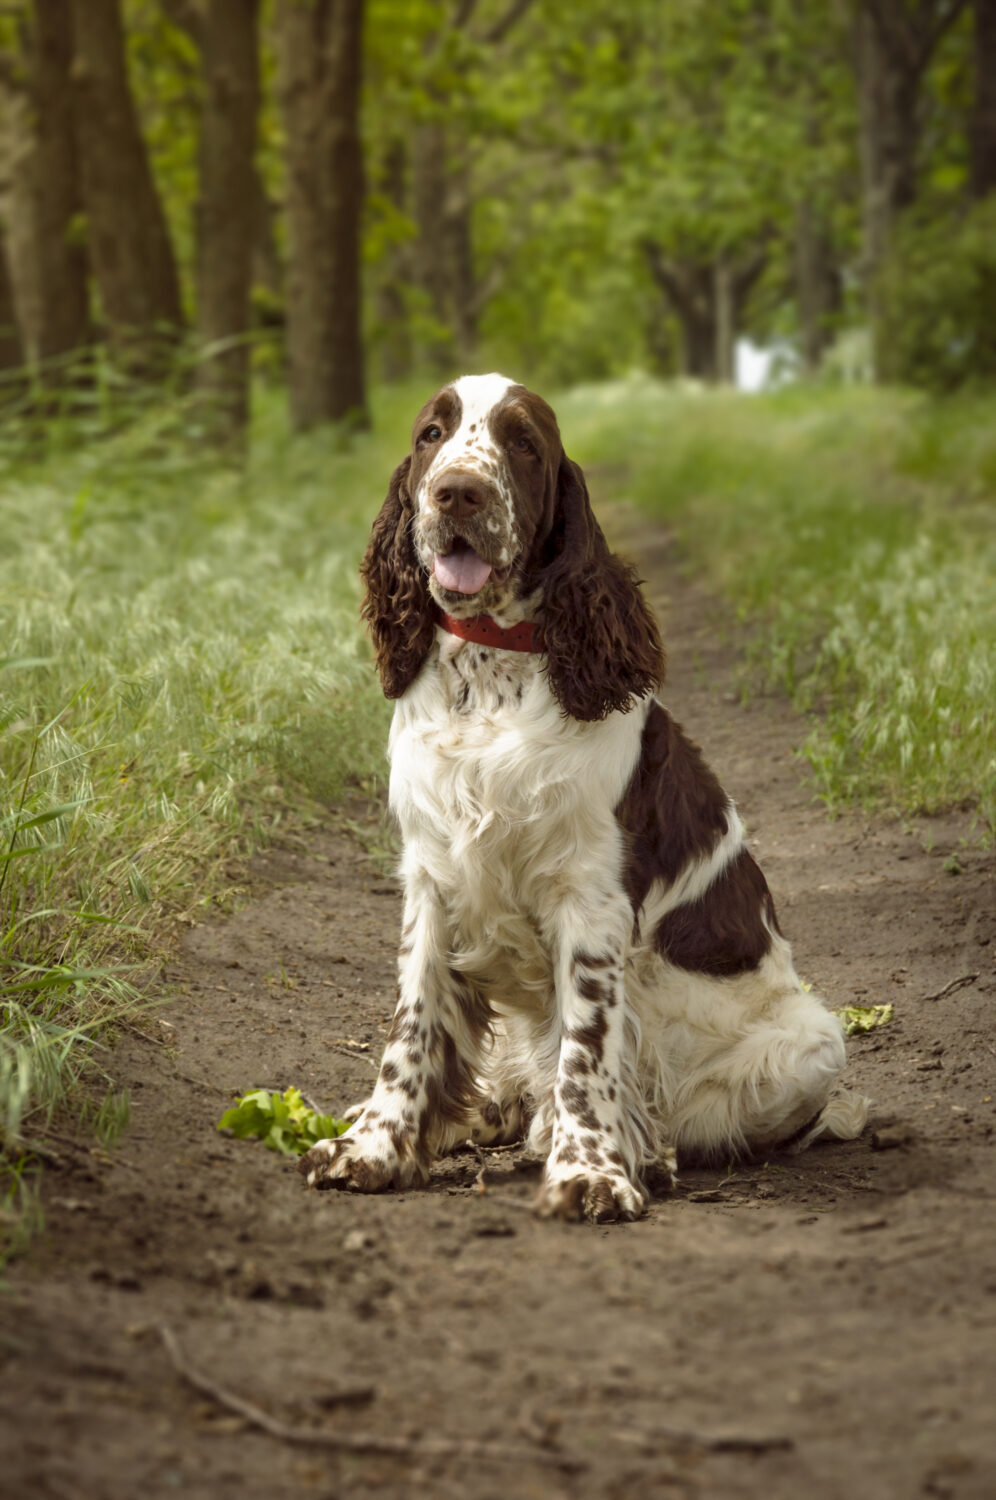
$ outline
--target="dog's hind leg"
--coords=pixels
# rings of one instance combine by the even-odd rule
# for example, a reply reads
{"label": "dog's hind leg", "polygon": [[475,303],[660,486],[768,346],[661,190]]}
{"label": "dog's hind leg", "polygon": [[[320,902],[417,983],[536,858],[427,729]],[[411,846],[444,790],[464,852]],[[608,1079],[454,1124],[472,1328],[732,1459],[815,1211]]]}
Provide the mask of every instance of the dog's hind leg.
{"label": "dog's hind leg", "polygon": [[680,1152],[715,1157],[731,1152],[755,1153],[788,1143],[797,1151],[823,1135],[845,1140],[857,1137],[866,1124],[868,1100],[836,1086],[845,1062],[844,1038],[838,1021],[816,997],[800,990],[782,996],[762,1019],[746,1028],[723,1050],[710,1049],[681,1078],[672,1101],[670,1124]]}

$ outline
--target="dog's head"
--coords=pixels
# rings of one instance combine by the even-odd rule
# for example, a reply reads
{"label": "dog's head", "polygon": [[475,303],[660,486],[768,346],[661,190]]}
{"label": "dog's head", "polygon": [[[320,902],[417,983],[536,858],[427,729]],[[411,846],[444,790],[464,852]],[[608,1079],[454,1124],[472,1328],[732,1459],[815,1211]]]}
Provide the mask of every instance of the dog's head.
{"label": "dog's head", "polygon": [[400,697],[420,670],[432,642],[439,606],[453,617],[489,614],[506,626],[533,617],[543,629],[550,685],[566,713],[578,719],[598,719],[614,709],[624,709],[663,679],[664,661],[658,633],[631,569],[612,555],[593,516],[582,471],[565,456],[554,411],[540,397],[501,375],[466,376],[438,391],[416,417],[410,454],[395,471],[362,567],[367,596],[363,611],[371,626],[386,695]]}

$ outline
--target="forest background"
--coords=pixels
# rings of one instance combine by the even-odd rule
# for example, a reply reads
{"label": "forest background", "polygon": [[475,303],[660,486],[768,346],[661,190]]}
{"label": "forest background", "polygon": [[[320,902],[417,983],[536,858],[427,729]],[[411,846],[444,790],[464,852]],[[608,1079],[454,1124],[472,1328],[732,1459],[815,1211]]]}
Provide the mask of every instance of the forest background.
{"label": "forest background", "polygon": [[[281,819],[306,820],[352,785],[374,794],[383,770],[384,711],[356,620],[356,563],[383,483],[406,445],[409,419],[432,388],[461,371],[502,368],[555,399],[569,451],[589,468],[598,497],[638,505],[670,525],[685,558],[747,625],[751,671],[743,691],[785,690],[812,716],[804,753],[830,810],[856,803],[907,816],[956,803],[973,816],[968,838],[991,840],[996,804],[996,651],[993,512],[996,448],[996,0],[519,0],[24,0],[0,4],[0,1126],[12,1222],[52,1111],[69,1103],[109,1136],[127,1116],[100,1040],[134,1010],[172,924],[225,897],[243,854]],[[731,391],[738,338],[775,348],[784,388],[752,398]]]}

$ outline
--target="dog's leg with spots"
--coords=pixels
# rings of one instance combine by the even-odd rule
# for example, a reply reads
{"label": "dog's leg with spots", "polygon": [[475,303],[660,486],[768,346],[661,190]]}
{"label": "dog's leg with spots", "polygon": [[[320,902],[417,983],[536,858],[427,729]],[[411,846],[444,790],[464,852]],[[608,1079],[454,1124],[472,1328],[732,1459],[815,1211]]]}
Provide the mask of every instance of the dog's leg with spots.
{"label": "dog's leg with spots", "polygon": [[425,1185],[432,1160],[453,1138],[455,1126],[467,1127],[478,1103],[476,1080],[480,1044],[489,1021],[489,1007],[469,981],[445,962],[450,944],[442,901],[428,877],[421,875],[409,881],[399,965],[399,998],[375,1089],[346,1135],[318,1142],[298,1164],[309,1185],[318,1188],[350,1188],[368,1192]]}
{"label": "dog's leg with spots", "polygon": [[554,942],[557,1000],[560,1025],[560,1050],[554,1091],[552,1136],[537,1208],[540,1214],[570,1219],[585,1217],[595,1221],[637,1218],[645,1209],[645,1197],[639,1182],[639,1163],[650,1151],[650,1134],[636,1081],[636,1034],[626,1012],[624,969],[633,912],[624,896],[604,891],[591,900],[576,903],[561,911]]}

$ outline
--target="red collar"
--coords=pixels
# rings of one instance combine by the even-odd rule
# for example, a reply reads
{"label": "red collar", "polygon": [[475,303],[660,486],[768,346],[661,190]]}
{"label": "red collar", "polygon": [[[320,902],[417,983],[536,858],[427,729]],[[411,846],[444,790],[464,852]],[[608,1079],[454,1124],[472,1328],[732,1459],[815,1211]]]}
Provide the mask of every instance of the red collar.
{"label": "red collar", "polygon": [[533,622],[523,622],[510,628],[501,627],[487,614],[459,620],[440,610],[440,622],[446,631],[465,640],[481,645],[522,652],[539,653],[545,650],[541,628]]}

